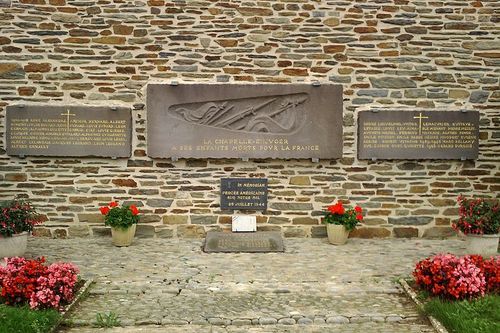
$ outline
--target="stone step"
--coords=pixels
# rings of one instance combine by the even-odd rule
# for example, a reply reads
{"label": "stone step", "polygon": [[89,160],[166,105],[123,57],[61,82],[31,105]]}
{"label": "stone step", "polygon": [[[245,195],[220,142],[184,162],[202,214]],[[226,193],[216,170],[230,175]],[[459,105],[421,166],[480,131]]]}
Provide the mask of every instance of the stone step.
{"label": "stone step", "polygon": [[166,324],[170,325],[181,324],[207,324],[230,325],[234,322],[254,324],[287,322],[291,324],[312,323],[320,324],[330,322],[334,323],[379,322],[402,322],[419,320],[419,312],[403,294],[391,293],[335,293],[312,290],[308,292],[260,292],[256,291],[234,292],[217,292],[183,289],[180,293],[166,292],[159,290],[152,292],[126,294],[121,292],[100,294],[93,293],[79,304],[78,311],[71,315],[71,321],[78,325],[91,325],[95,322],[97,314],[106,314],[112,312],[119,317],[122,323],[129,325]]}
{"label": "stone step", "polygon": [[175,325],[163,326],[159,325],[131,326],[108,328],[82,327],[61,328],[58,333],[162,333],[254,333],[357,333],[361,332],[380,333],[426,333],[435,332],[432,328],[424,324],[413,323],[409,324],[405,323],[377,323],[365,322],[365,323],[310,325],[275,325],[233,326],[216,326],[194,325]]}

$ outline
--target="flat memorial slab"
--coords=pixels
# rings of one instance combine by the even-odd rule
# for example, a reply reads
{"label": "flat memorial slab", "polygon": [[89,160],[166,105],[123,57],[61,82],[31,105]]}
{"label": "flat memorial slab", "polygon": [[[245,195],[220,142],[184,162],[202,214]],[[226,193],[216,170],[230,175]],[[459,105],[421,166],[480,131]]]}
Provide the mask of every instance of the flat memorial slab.
{"label": "flat memorial slab", "polygon": [[243,233],[213,232],[207,232],[207,234],[203,248],[203,251],[209,253],[222,252],[226,253],[235,252],[249,252],[253,253],[262,252],[284,252],[284,245],[282,236],[280,232],[267,232]]}

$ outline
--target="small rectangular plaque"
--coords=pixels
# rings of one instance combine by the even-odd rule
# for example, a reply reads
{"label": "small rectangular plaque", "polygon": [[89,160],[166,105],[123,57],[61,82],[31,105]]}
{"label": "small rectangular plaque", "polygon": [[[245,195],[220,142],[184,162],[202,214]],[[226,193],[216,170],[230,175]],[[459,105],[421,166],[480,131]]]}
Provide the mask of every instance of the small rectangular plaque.
{"label": "small rectangular plaque", "polygon": [[266,210],[267,206],[268,182],[267,178],[221,178],[221,191],[220,208],[223,210]]}
{"label": "small rectangular plaque", "polygon": [[374,112],[370,111],[359,112],[358,123],[358,159],[477,159],[478,155],[479,123],[479,111],[420,111],[386,110]]}
{"label": "small rectangular plaque", "polygon": [[316,86],[304,83],[296,84],[182,83],[178,85],[158,84],[148,84],[147,92],[148,134],[148,155],[152,157],[165,158],[309,158],[329,159],[342,157],[343,138],[342,131],[342,86],[327,83]]}
{"label": "small rectangular plaque", "polygon": [[11,7],[11,2],[13,1],[9,0],[0,0],[0,7]]}
{"label": "small rectangular plaque", "polygon": [[7,155],[32,156],[95,156],[118,157],[129,157],[131,153],[131,109],[125,107],[83,106],[16,105],[7,107],[6,125]]}
{"label": "small rectangular plaque", "polygon": [[207,233],[203,249],[207,253],[214,252],[284,252],[284,245],[282,235],[278,232],[267,232],[245,233],[236,233],[214,232],[212,231]]}
{"label": "small rectangular plaque", "polygon": [[256,216],[244,215],[239,215],[237,216],[233,216],[232,219],[232,231],[235,232],[255,232],[256,230]]}

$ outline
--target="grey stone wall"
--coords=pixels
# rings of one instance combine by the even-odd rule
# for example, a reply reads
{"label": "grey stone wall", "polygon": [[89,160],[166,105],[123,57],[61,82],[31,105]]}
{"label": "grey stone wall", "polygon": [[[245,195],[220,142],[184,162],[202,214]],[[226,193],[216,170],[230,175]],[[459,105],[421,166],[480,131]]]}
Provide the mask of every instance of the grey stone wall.
{"label": "grey stone wall", "polygon": [[[500,166],[499,15],[497,1],[299,1],[127,1],[13,0],[10,7],[0,7],[0,200],[17,196],[31,199],[48,218],[37,231],[38,236],[73,237],[107,235],[97,207],[112,200],[137,204],[143,213],[138,234],[145,237],[202,237],[207,230],[230,228],[230,215],[218,209],[219,177],[268,177],[270,184],[270,210],[257,214],[259,230],[281,230],[286,236],[323,237],[326,231],[320,223],[321,213],[333,200],[342,199],[363,206],[366,212],[365,224],[352,234],[358,237],[426,237],[454,235],[449,225],[457,216],[456,196],[460,193],[470,196],[498,197],[500,190]],[[177,162],[148,158],[146,150],[147,113],[144,94],[147,82],[173,80],[181,81],[234,82],[291,82],[320,80],[341,83],[344,88],[344,158],[315,163],[305,160],[181,160]],[[133,155],[128,159],[9,157],[5,153],[5,106],[17,103],[125,104],[133,107]],[[413,108],[442,110],[475,109],[481,112],[480,153],[477,161],[358,161],[356,155],[356,112],[370,107]]]}

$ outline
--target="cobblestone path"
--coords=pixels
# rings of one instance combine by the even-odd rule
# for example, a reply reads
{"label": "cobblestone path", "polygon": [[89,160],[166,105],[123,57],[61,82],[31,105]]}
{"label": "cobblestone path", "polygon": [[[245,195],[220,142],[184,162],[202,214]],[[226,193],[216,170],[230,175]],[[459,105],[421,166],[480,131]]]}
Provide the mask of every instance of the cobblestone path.
{"label": "cobblestone path", "polygon": [[[222,333],[259,332],[392,332],[396,333],[433,332],[432,326],[418,314],[415,307],[404,295],[396,282],[399,277],[409,275],[416,261],[429,255],[441,252],[464,253],[464,243],[459,240],[386,239],[382,240],[351,239],[345,246],[332,246],[324,239],[285,239],[286,252],[262,254],[208,254],[201,252],[201,240],[136,239],[133,245],[127,248],[114,248],[108,238],[52,240],[39,238],[30,240],[28,256],[44,256],[50,261],[71,261],[79,266],[83,277],[93,277],[96,282],[91,288],[89,296],[80,303],[69,319],[71,326],[60,331],[70,333],[113,332],[191,333],[206,332]],[[111,313],[116,314],[122,327],[103,329],[95,327],[97,314],[106,315]]]}

